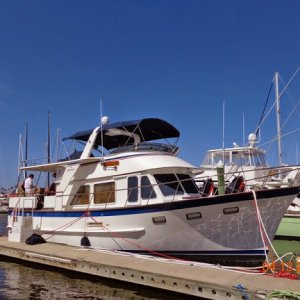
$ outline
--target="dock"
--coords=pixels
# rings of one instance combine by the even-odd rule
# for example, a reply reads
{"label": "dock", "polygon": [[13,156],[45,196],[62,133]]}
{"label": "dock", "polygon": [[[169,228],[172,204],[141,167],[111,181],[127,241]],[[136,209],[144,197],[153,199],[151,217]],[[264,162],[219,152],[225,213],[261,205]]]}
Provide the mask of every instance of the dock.
{"label": "dock", "polygon": [[59,244],[48,243],[33,245],[8,241],[6,237],[0,237],[0,255],[9,258],[16,259],[26,262],[32,262],[44,265],[100,277],[158,289],[171,291],[176,293],[210,299],[266,299],[266,296],[272,292],[279,290],[300,293],[300,281],[284,278],[274,278],[276,277],[260,274],[252,274],[224,269],[216,266],[213,268],[209,266],[191,262],[176,260],[171,260],[128,254],[120,252],[108,251],[101,249],[78,248]]}

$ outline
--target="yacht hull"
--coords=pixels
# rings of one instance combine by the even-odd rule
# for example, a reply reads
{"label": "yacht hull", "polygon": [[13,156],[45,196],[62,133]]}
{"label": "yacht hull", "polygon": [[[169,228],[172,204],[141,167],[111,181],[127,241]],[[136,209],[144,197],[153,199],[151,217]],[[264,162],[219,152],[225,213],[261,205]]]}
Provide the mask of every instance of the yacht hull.
{"label": "yacht hull", "polygon": [[[185,200],[152,205],[126,207],[117,209],[97,209],[93,207],[68,211],[43,209],[37,210],[26,209],[25,214],[27,218],[32,218],[32,231],[43,236],[48,242],[68,244],[74,246],[82,246],[82,238],[86,235],[92,248],[103,248],[111,250],[119,250],[143,254],[160,255],[171,257],[179,257],[200,261],[235,262],[249,261],[249,256],[256,261],[263,261],[268,250],[267,242],[262,240],[262,234],[259,223],[258,210],[270,241],[274,238],[277,228],[289,205],[299,191],[299,187],[286,188],[258,191],[256,193],[248,192]],[[13,228],[16,216],[11,210],[8,219],[9,235]]]}

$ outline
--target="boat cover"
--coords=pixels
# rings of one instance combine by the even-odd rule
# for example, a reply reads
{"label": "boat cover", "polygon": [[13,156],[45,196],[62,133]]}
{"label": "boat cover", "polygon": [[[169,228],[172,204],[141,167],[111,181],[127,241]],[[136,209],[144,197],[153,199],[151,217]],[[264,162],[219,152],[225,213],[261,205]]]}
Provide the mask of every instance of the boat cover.
{"label": "boat cover", "polygon": [[[129,136],[123,135],[115,135],[111,136],[105,134],[111,129],[119,129],[124,130],[130,133],[140,135],[141,141],[145,142],[154,140],[170,138],[178,138],[180,134],[178,130],[173,126],[167,122],[163,120],[155,118],[146,118],[144,119],[131,121],[127,121],[108,124],[103,124],[102,129],[103,134],[99,134],[95,143],[94,147],[97,147],[102,144],[101,140],[103,139],[103,146],[107,149],[113,149],[121,146],[133,144],[135,140]],[[78,132],[70,136],[63,139],[63,140],[67,140],[71,139],[73,140],[88,141],[88,140],[94,129]],[[101,130],[100,126],[99,131]]]}

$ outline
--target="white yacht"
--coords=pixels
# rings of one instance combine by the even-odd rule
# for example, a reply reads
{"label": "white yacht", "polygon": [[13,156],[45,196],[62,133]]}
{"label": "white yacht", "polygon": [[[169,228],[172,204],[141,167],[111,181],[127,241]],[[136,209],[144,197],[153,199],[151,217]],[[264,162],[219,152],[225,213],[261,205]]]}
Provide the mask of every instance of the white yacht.
{"label": "white yacht", "polygon": [[292,166],[270,167],[267,163],[266,155],[264,150],[256,146],[256,138],[255,134],[250,134],[248,145],[244,146],[238,146],[235,142],[233,147],[208,150],[203,161],[200,166],[204,172],[201,174],[195,176],[194,178],[200,188],[209,176],[216,185],[218,181],[217,170],[219,168],[224,168],[224,181],[228,184],[236,178],[240,176],[243,177],[245,188],[249,190],[254,190],[270,188],[275,188],[300,184],[300,177],[299,166]]}
{"label": "white yacht", "polygon": [[[220,262],[229,261],[258,260],[263,261],[268,249],[263,237],[266,233],[273,240],[277,228],[290,203],[300,191],[300,187],[292,187],[207,196],[203,196],[192,178],[200,170],[177,156],[178,146],[163,141],[167,139],[179,137],[179,131],[163,119],[147,118],[141,120],[102,124],[94,129],[77,133],[67,138],[85,143],[79,158],[72,155],[66,160],[51,163],[22,167],[28,172],[55,172],[55,194],[17,195],[9,198],[8,237],[10,241],[23,242],[33,234],[41,235],[47,242],[68,244],[74,246],[88,246],[146,254],[148,253],[173,257]],[[261,232],[260,222],[264,223],[265,233]]]}

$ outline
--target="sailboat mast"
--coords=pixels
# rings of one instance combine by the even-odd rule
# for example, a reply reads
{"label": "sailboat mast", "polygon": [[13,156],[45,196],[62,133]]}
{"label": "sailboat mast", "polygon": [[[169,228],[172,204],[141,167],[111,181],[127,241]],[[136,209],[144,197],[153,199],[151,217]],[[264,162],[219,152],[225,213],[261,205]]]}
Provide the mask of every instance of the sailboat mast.
{"label": "sailboat mast", "polygon": [[[27,167],[28,157],[28,124],[26,121],[25,136],[25,161],[24,166]],[[25,179],[27,176],[27,172],[25,169],[24,175]]]}
{"label": "sailboat mast", "polygon": [[283,162],[282,161],[282,148],[281,133],[280,114],[280,99],[279,90],[278,77],[278,72],[275,72],[275,88],[276,106],[276,114],[277,128],[277,132],[278,150],[278,160],[279,166],[281,166]]}
{"label": "sailboat mast", "polygon": [[21,173],[20,168],[22,167],[23,159],[22,141],[22,134],[20,134],[19,137],[19,144],[18,159],[18,181],[21,175]]}
{"label": "sailboat mast", "polygon": [[[48,124],[47,145],[47,162],[49,165],[50,161],[50,145],[51,147],[50,142],[50,113],[48,110]],[[47,181],[48,187],[50,186],[50,175],[48,171],[47,177]]]}

